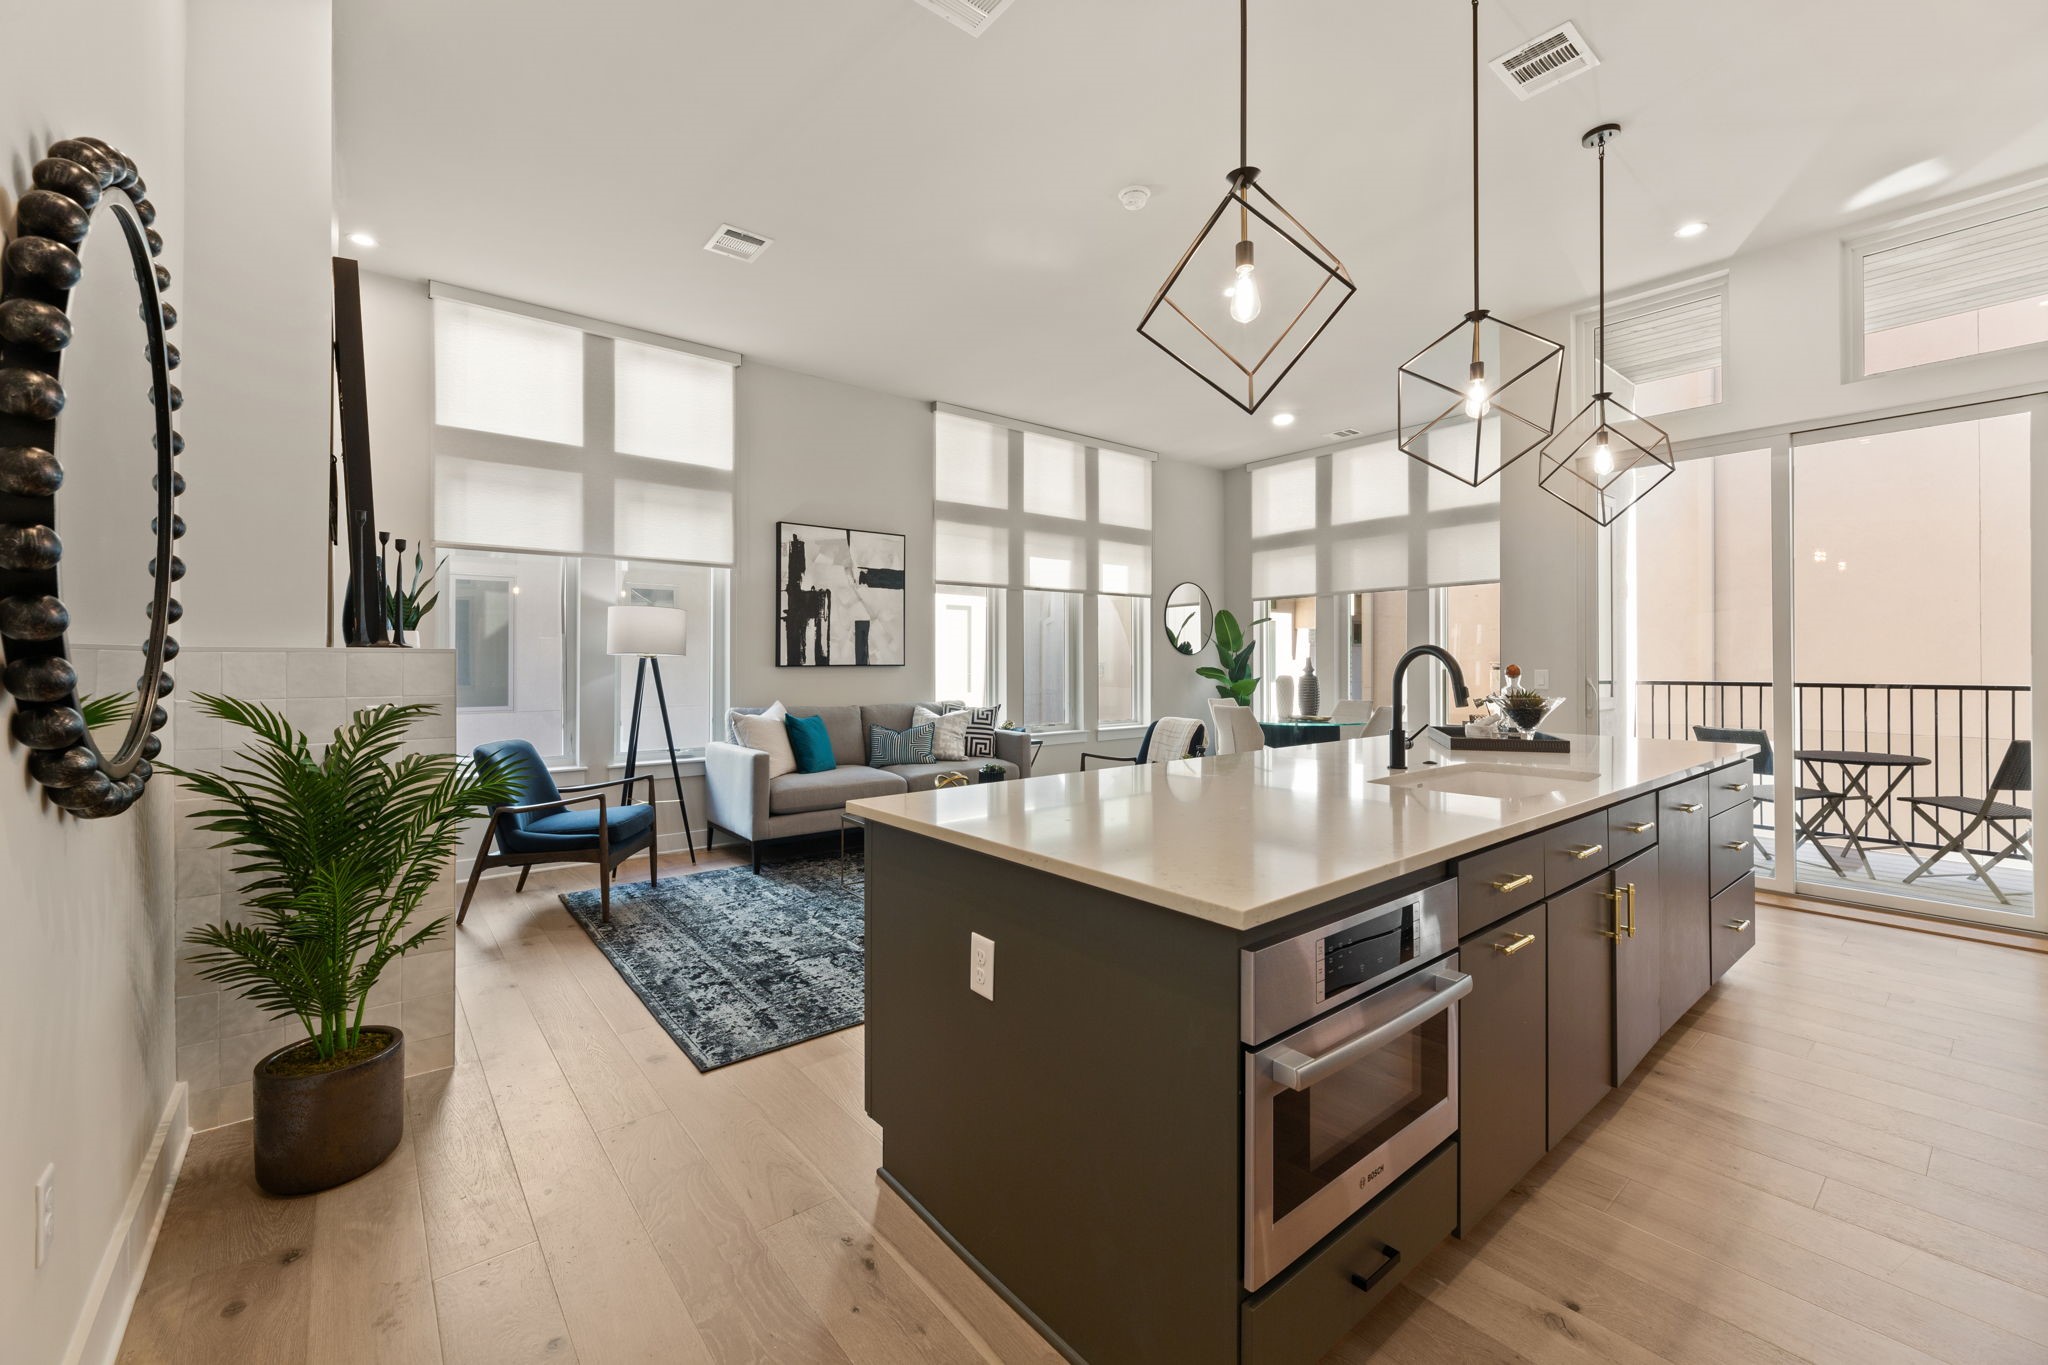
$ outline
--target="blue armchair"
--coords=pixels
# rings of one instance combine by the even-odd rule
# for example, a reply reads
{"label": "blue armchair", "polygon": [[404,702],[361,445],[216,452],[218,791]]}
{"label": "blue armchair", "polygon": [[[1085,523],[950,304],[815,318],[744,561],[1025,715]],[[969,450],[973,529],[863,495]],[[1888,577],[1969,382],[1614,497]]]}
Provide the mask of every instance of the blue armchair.
{"label": "blue armchair", "polygon": [[[521,869],[515,891],[523,890],[532,865],[593,862],[599,866],[602,918],[609,920],[610,888],[615,868],[643,848],[648,851],[650,884],[657,881],[654,788],[652,775],[558,788],[534,747],[524,740],[507,740],[479,745],[472,753],[479,768],[499,771],[510,778],[515,803],[493,808],[458,911],[457,924],[462,923],[481,875],[492,867],[517,866]],[[633,786],[646,783],[646,801],[632,804]],[[623,804],[603,793],[619,787]]]}

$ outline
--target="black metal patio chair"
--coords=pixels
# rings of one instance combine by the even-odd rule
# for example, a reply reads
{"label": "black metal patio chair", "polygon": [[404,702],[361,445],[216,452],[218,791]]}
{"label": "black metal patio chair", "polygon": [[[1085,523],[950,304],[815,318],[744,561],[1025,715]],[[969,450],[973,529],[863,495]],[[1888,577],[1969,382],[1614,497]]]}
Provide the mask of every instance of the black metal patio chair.
{"label": "black metal patio chair", "polygon": [[[1707,742],[1756,745],[1759,751],[1752,759],[1754,809],[1759,812],[1764,804],[1775,804],[1774,756],[1767,732],[1761,729],[1729,728],[1693,726],[1695,739]],[[1843,871],[1828,850],[1818,842],[1821,824],[1841,807],[1844,795],[1821,788],[1799,786],[1795,783],[1791,789],[1794,803],[1795,847],[1801,842],[1812,845],[1838,876]],[[1809,801],[1822,801],[1821,807],[1809,817],[1802,806]],[[1758,848],[1766,862],[1774,861],[1771,852]]]}
{"label": "black metal patio chair", "polygon": [[[2001,905],[2011,903],[1989,874],[2002,861],[2025,854],[2030,843],[2032,815],[2030,808],[1998,799],[2001,793],[2023,796],[2031,791],[2031,741],[2013,740],[2006,751],[1981,798],[1957,795],[1908,798],[1907,805],[1934,827],[1943,842],[1903,882],[1910,883],[1922,876],[1961,875],[1982,880]],[[1980,852],[1966,846],[1980,830],[1987,830],[1992,840],[2004,840],[2004,847],[1989,855],[1988,861],[1980,861]],[[1973,870],[1964,874],[1940,873],[1933,870],[1941,859],[1951,854],[1960,854]],[[1962,823],[1952,831],[1941,817],[1960,817]]]}

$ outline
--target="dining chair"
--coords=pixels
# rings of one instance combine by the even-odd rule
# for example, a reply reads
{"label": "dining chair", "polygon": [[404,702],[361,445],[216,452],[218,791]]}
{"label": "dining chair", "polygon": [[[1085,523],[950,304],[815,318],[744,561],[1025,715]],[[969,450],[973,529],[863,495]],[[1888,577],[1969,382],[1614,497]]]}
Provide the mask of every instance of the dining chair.
{"label": "dining chair", "polygon": [[1390,706],[1374,707],[1366,721],[1360,737],[1366,738],[1381,737],[1391,734],[1394,709]]}
{"label": "dining chair", "polygon": [[1368,723],[1374,713],[1370,700],[1350,699],[1338,700],[1333,706],[1330,717],[1331,722],[1340,725],[1352,725]]}
{"label": "dining chair", "polygon": [[1265,734],[1252,711],[1236,701],[1223,698],[1213,698],[1208,701],[1218,754],[1255,751],[1267,747]]}
{"label": "dining chair", "polygon": [[[490,868],[515,865],[521,869],[514,892],[523,891],[532,866],[565,863],[593,863],[598,866],[602,920],[609,921],[610,891],[615,868],[643,848],[648,852],[650,886],[658,881],[653,775],[558,787],[533,745],[523,740],[504,740],[477,746],[472,755],[479,768],[501,772],[510,779],[513,802],[492,808],[455,921],[462,924],[481,875]],[[647,801],[632,804],[632,787],[645,782]],[[623,804],[603,794],[611,788],[622,788]]]}
{"label": "dining chair", "polygon": [[[1907,806],[1933,826],[1943,843],[1903,880],[1907,884],[1922,876],[1963,875],[1983,881],[2001,905],[2011,903],[1989,874],[2003,860],[2022,855],[2031,839],[2031,809],[1997,798],[2007,791],[2019,797],[2031,791],[2031,741],[2015,740],[2010,743],[1982,798],[1958,796],[1907,797]],[[1978,851],[1966,847],[1967,841],[1981,829],[1988,829],[1991,836],[2006,841],[2004,847],[1980,863]],[[1973,870],[1966,874],[1945,874],[1932,871],[1938,862],[1951,853],[1961,854]],[[1952,833],[1936,812],[1961,817],[1961,823]]]}
{"label": "dining chair", "polygon": [[[1759,751],[1752,758],[1753,777],[1752,781],[1753,811],[1759,812],[1764,804],[1775,804],[1774,759],[1768,733],[1761,729],[1696,726],[1692,727],[1695,739],[1708,742],[1755,745]],[[1799,786],[1795,783],[1792,790],[1794,804],[1795,848],[1802,842],[1812,845],[1838,876],[1842,870],[1827,849],[1817,842],[1821,824],[1840,808],[1844,800],[1844,795],[1821,788]],[[1822,807],[1811,816],[1805,815],[1801,802],[1822,801]],[[1766,862],[1774,861],[1772,853],[1759,846],[1759,852]]]}
{"label": "dining chair", "polygon": [[1182,717],[1162,717],[1149,724],[1135,757],[1084,751],[1080,756],[1080,771],[1087,771],[1090,758],[1107,763],[1142,765],[1202,756],[1206,730],[1200,721]]}

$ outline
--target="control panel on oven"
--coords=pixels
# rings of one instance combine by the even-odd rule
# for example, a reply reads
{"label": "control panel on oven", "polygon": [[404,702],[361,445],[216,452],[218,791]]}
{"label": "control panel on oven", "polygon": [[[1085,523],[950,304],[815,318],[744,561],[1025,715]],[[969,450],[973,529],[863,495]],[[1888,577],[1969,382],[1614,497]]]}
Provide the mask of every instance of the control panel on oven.
{"label": "control panel on oven", "polygon": [[1415,892],[1343,914],[1331,922],[1287,940],[1242,953],[1241,1041],[1255,1046],[1332,1008],[1345,1004],[1456,947],[1456,881],[1447,880]]}

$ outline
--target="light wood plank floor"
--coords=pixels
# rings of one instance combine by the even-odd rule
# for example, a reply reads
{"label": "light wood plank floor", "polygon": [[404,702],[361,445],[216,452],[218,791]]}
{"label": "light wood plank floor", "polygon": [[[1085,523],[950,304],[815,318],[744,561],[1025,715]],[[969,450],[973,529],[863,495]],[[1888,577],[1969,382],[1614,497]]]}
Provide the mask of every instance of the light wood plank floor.
{"label": "light wood plank floor", "polygon": [[[700,1076],[554,900],[580,871],[536,877],[524,896],[489,884],[459,936],[459,1067],[414,1083],[406,1144],[381,1170],[343,1189],[292,1202],[261,1197],[250,1180],[247,1124],[195,1138],[119,1360],[126,1363],[653,1362],[896,1365],[900,1362],[1056,1362],[1055,1355],[876,1180],[880,1132],[863,1114],[858,1029]],[[2048,1358],[2048,955],[1767,907],[1757,949],[1473,1236],[1434,1253],[1330,1362],[2029,1362]]]}

